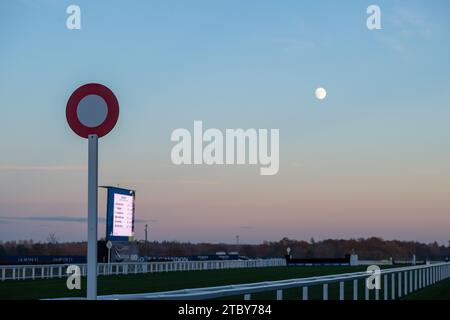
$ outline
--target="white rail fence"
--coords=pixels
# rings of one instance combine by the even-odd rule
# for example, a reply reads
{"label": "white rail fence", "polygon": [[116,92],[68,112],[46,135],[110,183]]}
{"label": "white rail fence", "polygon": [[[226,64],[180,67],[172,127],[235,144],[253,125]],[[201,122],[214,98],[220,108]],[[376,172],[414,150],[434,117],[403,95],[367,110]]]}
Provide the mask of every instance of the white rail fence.
{"label": "white rail fence", "polygon": [[[143,273],[200,270],[212,270],[223,269],[246,268],[258,268],[265,267],[286,266],[286,260],[281,258],[279,259],[233,260],[203,261],[184,261],[162,262],[117,263],[98,263],[98,275],[122,275]],[[67,277],[66,270],[71,264],[49,264],[45,265],[26,265],[0,266],[0,281],[11,280],[42,279],[50,279]],[[80,268],[82,276],[86,276],[87,268],[87,264],[77,264]]]}
{"label": "white rail fence", "polygon": [[381,269],[380,274],[381,288],[370,290],[365,283],[370,274],[366,272],[360,272],[295,279],[248,284],[234,285],[194,289],[187,289],[174,291],[153,293],[99,296],[98,299],[107,300],[195,300],[242,296],[246,300],[251,300],[253,294],[265,292],[276,292],[276,300],[283,300],[283,290],[294,288],[298,289],[298,299],[308,300],[309,288],[313,286],[322,286],[322,300],[329,300],[329,285],[338,284],[339,292],[339,300],[345,300],[345,286],[350,285],[353,300],[360,299],[359,287],[360,281],[364,281],[364,295],[360,295],[365,300],[384,300],[397,299],[436,283],[450,277],[450,263],[436,263],[436,264],[387,269]]}

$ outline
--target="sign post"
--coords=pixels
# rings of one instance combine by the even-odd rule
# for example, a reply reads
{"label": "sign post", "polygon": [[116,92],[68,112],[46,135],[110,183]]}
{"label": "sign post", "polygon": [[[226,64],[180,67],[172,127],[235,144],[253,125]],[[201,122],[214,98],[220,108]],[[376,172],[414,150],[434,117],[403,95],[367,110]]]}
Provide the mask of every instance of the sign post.
{"label": "sign post", "polygon": [[108,274],[112,273],[111,272],[111,265],[110,267],[111,259],[110,252],[112,247],[112,243],[111,241],[107,241],[106,246],[108,250]]}
{"label": "sign post", "polygon": [[90,300],[95,300],[97,296],[97,240],[98,208],[98,136],[94,134],[88,136],[88,241],[87,260],[88,264],[87,281],[87,298]]}
{"label": "sign post", "polygon": [[67,103],[66,110],[66,117],[69,125],[72,130],[81,137],[88,139],[88,243],[87,266],[87,299],[92,300],[97,299],[97,243],[98,205],[98,138],[102,137],[109,133],[114,127],[117,122],[119,113],[119,105],[117,99],[111,90],[102,84],[90,83],[82,86],[75,90],[70,97]]}

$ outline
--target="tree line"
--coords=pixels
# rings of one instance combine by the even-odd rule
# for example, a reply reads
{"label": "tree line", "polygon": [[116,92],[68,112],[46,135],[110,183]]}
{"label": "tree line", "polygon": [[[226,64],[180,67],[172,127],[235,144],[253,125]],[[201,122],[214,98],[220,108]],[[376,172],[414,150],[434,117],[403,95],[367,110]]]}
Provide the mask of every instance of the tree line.
{"label": "tree line", "polygon": [[[331,239],[316,241],[312,237],[311,241],[296,240],[285,238],[279,241],[266,241],[260,244],[230,244],[196,243],[172,241],[152,242],[138,242],[140,256],[157,256],[161,257],[203,255],[210,255],[219,252],[239,252],[240,256],[255,257],[282,257],[286,255],[287,248],[291,248],[291,255],[295,258],[343,258],[346,254],[357,253],[360,259],[378,260],[391,258],[396,259],[410,259],[414,253],[419,260],[430,259],[444,260],[450,256],[450,246],[440,245],[436,242],[427,244],[418,242],[391,240],[385,240],[376,237],[344,240]],[[46,242],[35,242],[31,240],[0,242],[0,256],[60,255],[73,255],[84,256],[87,251],[86,242],[59,242],[55,235],[50,235]]]}

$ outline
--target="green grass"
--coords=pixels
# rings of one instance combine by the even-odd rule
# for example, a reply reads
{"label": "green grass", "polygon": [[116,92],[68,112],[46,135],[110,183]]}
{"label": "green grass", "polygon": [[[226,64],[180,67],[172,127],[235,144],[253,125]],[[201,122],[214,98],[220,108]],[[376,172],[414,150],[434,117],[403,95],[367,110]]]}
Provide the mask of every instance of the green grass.
{"label": "green grass", "polygon": [[[258,282],[309,277],[322,275],[366,271],[366,266],[349,267],[345,266],[316,266],[314,267],[280,267],[249,269],[240,269],[172,272],[115,276],[99,276],[98,281],[98,295],[156,292],[182,289]],[[86,279],[82,277],[82,290],[68,290],[66,286],[66,278],[58,279],[19,280],[0,282],[0,299],[35,299],[69,297],[85,297]],[[450,279],[409,295],[403,299],[450,299]],[[302,296],[301,288],[283,290],[284,299],[300,300]],[[322,299],[322,285],[309,288],[309,300]],[[339,299],[339,283],[329,285],[329,300]],[[344,292],[346,300],[353,300],[353,282],[345,282]],[[265,300],[276,298],[275,291],[252,295],[252,299]],[[358,288],[359,299],[364,299],[364,281],[360,280]],[[243,299],[242,295],[226,299]],[[374,293],[370,292],[370,299],[374,299]],[[388,281],[388,292],[390,292],[390,281]],[[379,297],[382,299],[382,292]]]}
{"label": "green grass", "polygon": [[[279,267],[248,269],[213,270],[207,271],[191,271],[111,276],[99,276],[98,281],[98,295],[115,294],[142,293],[181,289],[247,283],[317,276],[322,275],[364,271],[366,267],[362,266],[354,267],[338,266],[321,266],[317,267]],[[0,282],[0,299],[35,299],[65,297],[81,297],[86,295],[86,279],[82,277],[82,290],[68,290],[66,286],[66,278],[58,279],[16,280],[11,280]],[[293,290],[286,290],[285,298],[291,298],[298,299],[300,293]],[[317,288],[317,292],[312,288],[309,294],[310,298],[321,298],[321,288]],[[255,298],[270,299],[274,297],[275,293],[255,295]],[[334,296],[333,292],[339,290],[330,285],[330,299]]]}
{"label": "green grass", "polygon": [[450,300],[450,279],[446,279],[431,286],[411,294],[403,298],[406,300]]}

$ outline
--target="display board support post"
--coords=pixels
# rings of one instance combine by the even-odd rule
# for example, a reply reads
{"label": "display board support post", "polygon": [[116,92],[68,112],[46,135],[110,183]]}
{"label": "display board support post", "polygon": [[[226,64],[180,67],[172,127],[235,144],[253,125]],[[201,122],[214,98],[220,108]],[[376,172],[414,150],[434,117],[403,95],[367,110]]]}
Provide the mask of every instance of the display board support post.
{"label": "display board support post", "polygon": [[87,272],[87,300],[97,300],[97,235],[98,213],[98,136],[94,134],[88,136],[88,213],[88,244],[87,265],[88,263]]}
{"label": "display board support post", "polygon": [[109,247],[108,250],[108,272],[111,273],[111,266],[110,253],[111,249]]}

